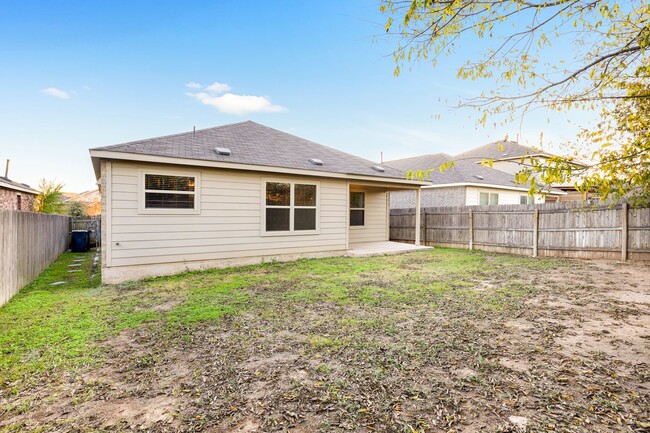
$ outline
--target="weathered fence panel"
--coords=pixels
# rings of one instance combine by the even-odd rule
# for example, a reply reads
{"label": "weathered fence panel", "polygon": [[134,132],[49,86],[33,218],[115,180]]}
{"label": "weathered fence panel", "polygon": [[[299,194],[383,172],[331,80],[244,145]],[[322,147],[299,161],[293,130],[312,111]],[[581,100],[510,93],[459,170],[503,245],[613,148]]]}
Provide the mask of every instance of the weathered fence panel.
{"label": "weathered fence panel", "polygon": [[0,306],[4,304],[22,288],[28,284],[44,270],[68,248],[68,238],[69,220],[67,216],[43,214],[0,209]]}
{"label": "weathered fence panel", "polygon": [[[629,208],[626,204],[610,206],[592,206],[582,202],[565,202],[552,204],[534,205],[466,206],[431,208],[422,208],[421,241],[426,244],[541,256],[644,260],[650,260],[650,208]],[[390,240],[412,242],[415,234],[415,209],[392,209],[391,213]]]}

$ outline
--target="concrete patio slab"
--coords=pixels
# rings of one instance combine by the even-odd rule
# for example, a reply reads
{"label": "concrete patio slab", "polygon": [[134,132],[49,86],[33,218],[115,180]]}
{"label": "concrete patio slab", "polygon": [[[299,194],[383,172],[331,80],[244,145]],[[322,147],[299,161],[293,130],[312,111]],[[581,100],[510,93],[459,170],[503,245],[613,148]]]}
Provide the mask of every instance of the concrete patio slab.
{"label": "concrete patio slab", "polygon": [[346,254],[351,257],[363,257],[383,255],[391,255],[431,249],[434,247],[424,246],[418,246],[411,244],[396,242],[371,242],[367,243],[352,244]]}

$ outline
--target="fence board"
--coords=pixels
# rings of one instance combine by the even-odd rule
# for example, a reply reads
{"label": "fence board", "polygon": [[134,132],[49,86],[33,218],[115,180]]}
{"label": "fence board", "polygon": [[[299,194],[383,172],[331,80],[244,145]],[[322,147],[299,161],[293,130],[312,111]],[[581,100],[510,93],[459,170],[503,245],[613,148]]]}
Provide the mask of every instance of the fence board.
{"label": "fence board", "polygon": [[22,288],[28,284],[68,248],[68,216],[42,214],[0,209],[0,306],[4,304]]}
{"label": "fence board", "polygon": [[[428,240],[426,244],[470,248],[470,241],[476,249],[543,256],[620,259],[641,260],[650,260],[650,208],[630,208],[621,205],[609,206],[590,206],[583,202],[562,202],[539,205],[463,206],[431,208],[422,208],[423,221],[421,238]],[[404,242],[413,241],[415,232],[415,209],[395,209],[391,211],[390,239]]]}

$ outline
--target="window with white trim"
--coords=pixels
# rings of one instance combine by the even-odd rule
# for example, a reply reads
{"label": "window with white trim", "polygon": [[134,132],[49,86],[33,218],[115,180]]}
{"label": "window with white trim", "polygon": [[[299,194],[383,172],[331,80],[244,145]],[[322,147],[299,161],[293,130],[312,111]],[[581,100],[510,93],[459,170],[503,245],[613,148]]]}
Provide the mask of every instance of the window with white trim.
{"label": "window with white trim", "polygon": [[534,198],[529,195],[520,195],[520,204],[523,205],[529,205],[534,204]]}
{"label": "window with white trim", "polygon": [[350,226],[365,226],[365,192],[350,192],[350,201],[349,205],[350,209],[350,216],[349,221]]}
{"label": "window with white trim", "polygon": [[479,204],[482,205],[498,205],[499,203],[499,195],[498,193],[494,193],[480,192],[479,197]]}
{"label": "window with white trim", "polygon": [[318,208],[318,185],[311,183],[279,181],[266,181],[265,185],[264,208],[264,232],[268,233],[297,232],[313,232],[317,230],[318,224],[317,220]]}
{"label": "window with white trim", "polygon": [[197,209],[196,194],[196,176],[186,176],[150,173],[144,173],[144,210],[157,209]]}

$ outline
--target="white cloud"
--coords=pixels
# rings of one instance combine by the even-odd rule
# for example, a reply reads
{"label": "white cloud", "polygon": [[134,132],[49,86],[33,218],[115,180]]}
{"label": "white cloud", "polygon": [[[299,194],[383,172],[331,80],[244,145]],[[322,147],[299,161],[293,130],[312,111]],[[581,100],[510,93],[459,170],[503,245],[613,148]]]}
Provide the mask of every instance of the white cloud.
{"label": "white cloud", "polygon": [[192,89],[203,89],[196,93],[187,93],[187,95],[206,105],[216,108],[219,112],[228,114],[243,115],[250,113],[258,113],[263,112],[270,113],[274,113],[287,111],[287,109],[281,106],[273,104],[268,97],[264,96],[246,95],[242,95],[231,93],[226,93],[231,90],[231,86],[225,83],[215,82],[207,86],[203,86],[194,82],[185,83],[185,86]]}
{"label": "white cloud", "polygon": [[41,93],[46,95],[55,97],[61,99],[70,99],[70,94],[67,92],[53,87],[49,87],[42,90],[41,89]]}
{"label": "white cloud", "polygon": [[205,86],[205,91],[216,94],[221,94],[227,92],[231,90],[231,88],[228,84],[216,82],[214,82],[214,83],[206,87]]}
{"label": "white cloud", "polygon": [[263,112],[270,113],[285,112],[287,109],[281,106],[272,104],[268,98],[263,96],[243,95],[228,93],[218,96],[212,95],[205,92],[194,93],[196,94],[188,93],[187,95],[192,97],[204,104],[215,108],[220,112],[228,114],[242,115],[250,113],[258,113]]}

